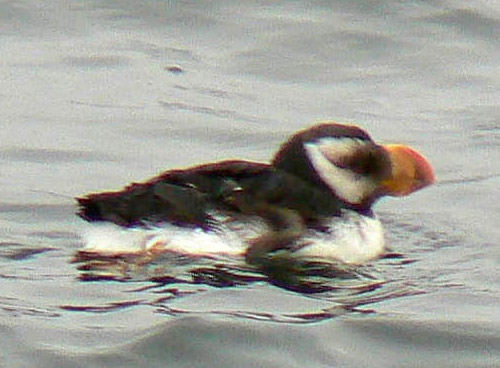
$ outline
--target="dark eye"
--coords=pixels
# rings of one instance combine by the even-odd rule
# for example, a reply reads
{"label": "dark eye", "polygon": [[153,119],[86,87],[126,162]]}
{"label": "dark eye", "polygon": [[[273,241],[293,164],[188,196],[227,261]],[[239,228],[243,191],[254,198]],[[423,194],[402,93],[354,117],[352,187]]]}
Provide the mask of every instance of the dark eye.
{"label": "dark eye", "polygon": [[361,176],[381,177],[385,177],[387,171],[390,167],[388,161],[385,157],[383,152],[379,147],[373,146],[375,147],[368,147],[358,150],[353,154],[341,159],[342,167],[348,169],[354,173]]}

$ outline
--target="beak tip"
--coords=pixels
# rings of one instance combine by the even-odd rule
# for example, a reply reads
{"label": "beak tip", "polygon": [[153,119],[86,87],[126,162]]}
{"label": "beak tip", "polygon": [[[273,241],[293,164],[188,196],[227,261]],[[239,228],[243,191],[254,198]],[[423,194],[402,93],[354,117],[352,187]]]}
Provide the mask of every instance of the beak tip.
{"label": "beak tip", "polygon": [[423,185],[418,189],[429,186],[435,183],[436,179],[434,171],[432,166],[430,163],[423,155],[412,149],[412,158],[413,156],[416,172],[416,179]]}

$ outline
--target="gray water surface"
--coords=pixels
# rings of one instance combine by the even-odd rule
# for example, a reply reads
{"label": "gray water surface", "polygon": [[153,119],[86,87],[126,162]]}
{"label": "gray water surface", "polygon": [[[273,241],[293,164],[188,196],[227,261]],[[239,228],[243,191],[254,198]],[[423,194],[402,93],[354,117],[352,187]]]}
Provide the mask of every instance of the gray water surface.
{"label": "gray water surface", "polygon": [[[500,6],[494,1],[282,1],[278,2],[56,1],[25,1],[0,3],[0,279],[1,367],[356,367],[500,367],[500,229],[498,222],[500,211]],[[89,192],[118,189],[133,181],[142,181],[164,170],[227,158],[268,161],[280,143],[295,131],[323,119],[359,124],[381,143],[404,142],[424,153],[434,165],[438,184],[404,199],[387,199],[377,205],[394,257],[375,261],[341,275],[308,275],[290,280],[274,279],[223,260],[166,259],[145,267],[136,267],[128,260],[120,260],[121,271],[102,263],[89,270],[71,261],[83,244],[81,235],[87,224],[75,216],[75,197]]]}

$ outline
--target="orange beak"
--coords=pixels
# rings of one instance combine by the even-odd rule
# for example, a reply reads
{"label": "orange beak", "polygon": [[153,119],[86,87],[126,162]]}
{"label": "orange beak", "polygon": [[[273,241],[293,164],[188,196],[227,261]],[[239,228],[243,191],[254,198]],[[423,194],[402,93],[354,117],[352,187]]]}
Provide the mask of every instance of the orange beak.
{"label": "orange beak", "polygon": [[404,196],[435,183],[435,178],[433,170],[428,160],[415,150],[407,146],[393,144],[395,145],[383,145],[389,156],[392,166],[391,174],[389,178],[382,181],[381,185],[386,194],[393,196]]}

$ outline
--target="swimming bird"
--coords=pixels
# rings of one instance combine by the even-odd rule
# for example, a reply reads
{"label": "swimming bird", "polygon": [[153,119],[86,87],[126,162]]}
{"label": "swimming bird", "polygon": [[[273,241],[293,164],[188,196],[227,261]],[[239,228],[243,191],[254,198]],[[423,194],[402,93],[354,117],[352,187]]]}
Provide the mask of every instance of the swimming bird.
{"label": "swimming bird", "polygon": [[[281,249],[297,257],[331,259],[350,264],[359,264],[378,257],[384,252],[385,246],[382,226],[372,209],[375,202],[385,196],[406,196],[435,182],[432,166],[419,152],[403,144],[382,145],[375,143],[367,132],[357,126],[324,122],[295,133],[281,146],[269,164],[243,160],[230,160],[205,164],[184,169],[167,171],[143,183],[134,183],[119,191],[89,194],[77,199],[79,206],[79,216],[90,222],[110,222],[126,228],[159,228],[166,226],[209,234],[232,232],[245,245],[239,250],[249,263],[258,263],[262,258]],[[169,237],[155,244],[156,249],[169,250]],[[190,242],[190,237],[184,237],[184,242]],[[206,253],[211,253],[207,243]],[[192,242],[200,241],[194,236]]]}

